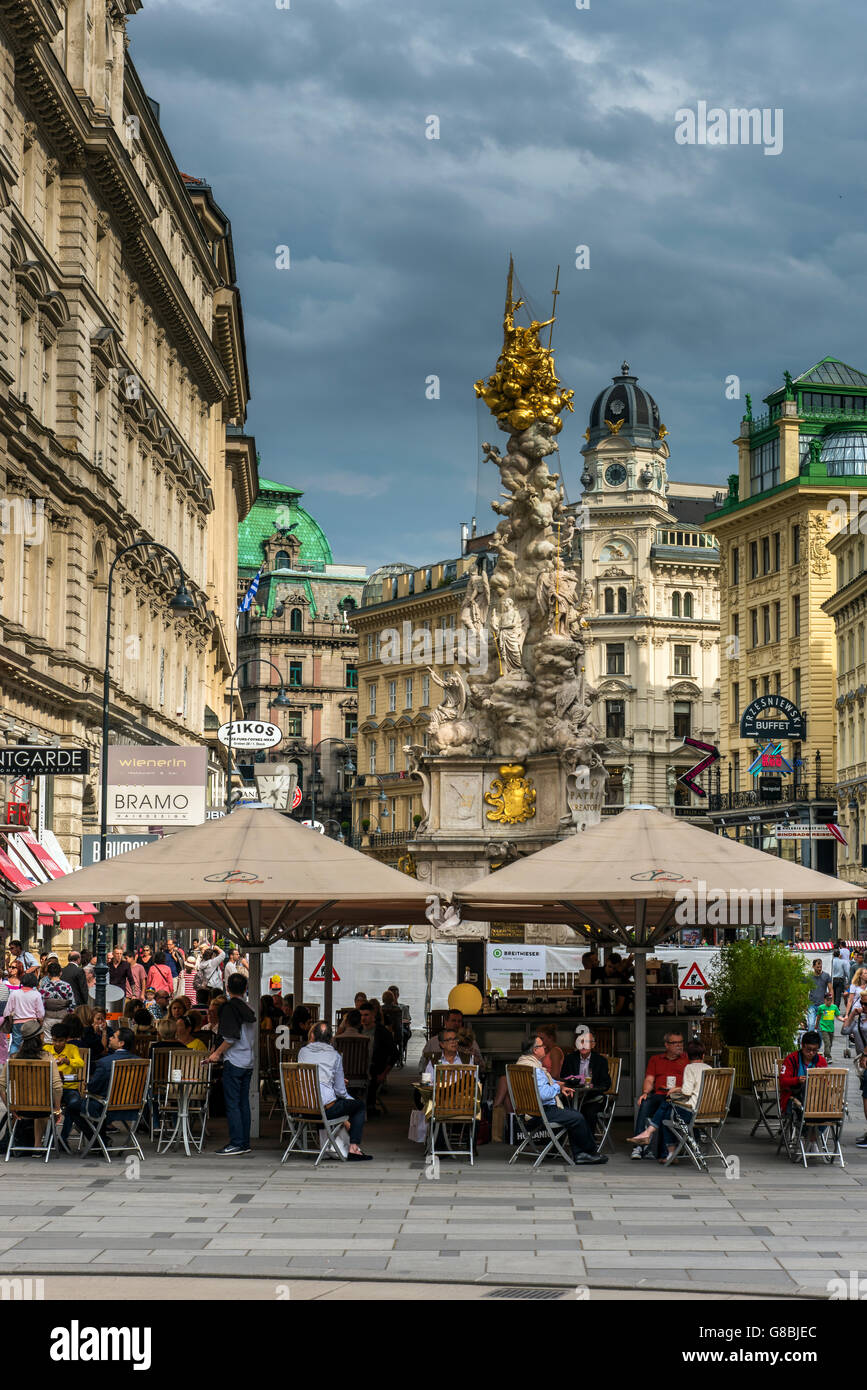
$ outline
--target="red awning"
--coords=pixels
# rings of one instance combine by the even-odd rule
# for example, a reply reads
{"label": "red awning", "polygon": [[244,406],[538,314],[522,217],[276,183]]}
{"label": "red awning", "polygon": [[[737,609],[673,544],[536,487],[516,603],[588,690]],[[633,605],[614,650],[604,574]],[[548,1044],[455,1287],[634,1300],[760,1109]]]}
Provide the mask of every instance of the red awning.
{"label": "red awning", "polygon": [[[35,905],[38,913],[38,925],[43,926],[52,926],[56,913],[60,918],[60,925],[65,930],[81,930],[88,923],[85,915],[79,908],[71,904],[38,901]],[[0,875],[18,891],[30,888],[34,885],[4,851],[0,849]]]}
{"label": "red awning", "polygon": [[798,942],[792,943],[792,949],[804,951],[826,951],[833,950],[835,943],[828,941],[808,941],[806,942]]}
{"label": "red awning", "polygon": [[[21,840],[41,866],[50,879],[56,879],[66,876],[67,871],[60,867],[47,850],[39,841],[30,829],[26,829],[16,832],[15,837]],[[88,902],[82,902],[77,905],[86,913],[95,915],[97,911],[95,904]]]}

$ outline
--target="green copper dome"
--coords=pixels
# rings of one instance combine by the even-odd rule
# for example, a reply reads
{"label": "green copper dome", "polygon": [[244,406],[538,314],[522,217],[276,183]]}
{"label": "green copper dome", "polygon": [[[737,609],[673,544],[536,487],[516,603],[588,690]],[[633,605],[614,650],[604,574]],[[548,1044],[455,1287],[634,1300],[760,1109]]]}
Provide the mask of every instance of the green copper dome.
{"label": "green copper dome", "polygon": [[303,495],[300,489],[260,478],[259,494],[248,515],[239,525],[238,564],[240,573],[256,573],[263,561],[263,544],[278,528],[295,525],[295,534],[301,542],[300,561],[301,565],[325,565],[333,563],[333,555],[326,535],[312,516],[299,505],[299,498]]}

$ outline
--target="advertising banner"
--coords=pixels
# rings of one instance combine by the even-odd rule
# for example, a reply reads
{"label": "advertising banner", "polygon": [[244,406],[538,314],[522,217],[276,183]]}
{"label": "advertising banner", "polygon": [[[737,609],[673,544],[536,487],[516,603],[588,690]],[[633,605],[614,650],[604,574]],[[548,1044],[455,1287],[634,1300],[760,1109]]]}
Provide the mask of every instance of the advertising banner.
{"label": "advertising banner", "polygon": [[525,987],[530,988],[534,979],[544,978],[546,971],[546,946],[538,946],[497,944],[488,942],[486,957],[487,975],[492,988],[507,991],[510,984],[510,975],[517,972],[523,973]]}
{"label": "advertising banner", "polygon": [[108,749],[108,822],[113,825],[188,826],[202,824],[206,818],[207,749],[202,747],[151,746],[141,745],[111,745]]}

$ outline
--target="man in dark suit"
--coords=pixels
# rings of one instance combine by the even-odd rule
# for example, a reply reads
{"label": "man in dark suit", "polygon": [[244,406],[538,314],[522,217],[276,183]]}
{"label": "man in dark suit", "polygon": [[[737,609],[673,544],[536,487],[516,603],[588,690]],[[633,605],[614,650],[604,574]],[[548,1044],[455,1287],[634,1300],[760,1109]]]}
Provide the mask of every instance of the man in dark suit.
{"label": "man in dark suit", "polygon": [[[127,1059],[140,1060],[134,1049],[135,1035],[131,1029],[119,1028],[108,1038],[108,1053],[97,1062],[92,1071],[88,1083],[88,1097],[105,1097],[109,1091],[114,1062]],[[61,1146],[64,1146],[73,1125],[80,1129],[87,1139],[93,1132],[88,1116],[97,1112],[97,1105],[88,1100],[87,1109],[83,1109],[81,1096],[73,1093],[66,1108],[61,1136]],[[115,1118],[132,1123],[136,1112],[121,1112]],[[104,1135],[104,1141],[108,1147],[110,1140]]]}
{"label": "man in dark suit", "polygon": [[361,1008],[361,1031],[370,1041],[370,1078],[367,1096],[367,1117],[377,1116],[379,1112],[376,1107],[376,1098],[378,1086],[383,1083],[390,1068],[395,1064],[399,1057],[396,1041],[391,1031],[382,1024],[377,1024],[375,1012],[372,1008]]}
{"label": "man in dark suit", "polygon": [[68,962],[61,972],[61,980],[70,984],[72,988],[76,1007],[89,1003],[86,975],[80,964],[80,953],[76,951],[71,951],[68,957]]}
{"label": "man in dark suit", "polygon": [[604,1096],[612,1084],[607,1061],[603,1055],[595,1051],[595,1037],[584,1025],[580,1025],[576,1030],[575,1050],[565,1057],[561,1068],[560,1079],[577,1090],[582,1089],[587,1094],[581,1110],[593,1134]]}

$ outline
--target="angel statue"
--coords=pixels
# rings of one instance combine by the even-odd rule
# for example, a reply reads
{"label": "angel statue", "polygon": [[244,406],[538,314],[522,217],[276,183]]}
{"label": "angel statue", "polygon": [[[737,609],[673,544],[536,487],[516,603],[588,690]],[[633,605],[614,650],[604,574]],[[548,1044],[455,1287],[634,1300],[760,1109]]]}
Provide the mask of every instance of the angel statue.
{"label": "angel statue", "polygon": [[490,586],[483,556],[480,563],[468,581],[463,604],[460,613],[460,624],[480,635],[486,628],[490,603]]}
{"label": "angel statue", "polygon": [[432,712],[429,725],[431,750],[436,753],[457,753],[473,751],[477,742],[477,732],[474,722],[464,717],[467,708],[469,693],[462,673],[456,667],[442,679],[433,667],[428,666],[431,678],[444,692],[442,701]]}

